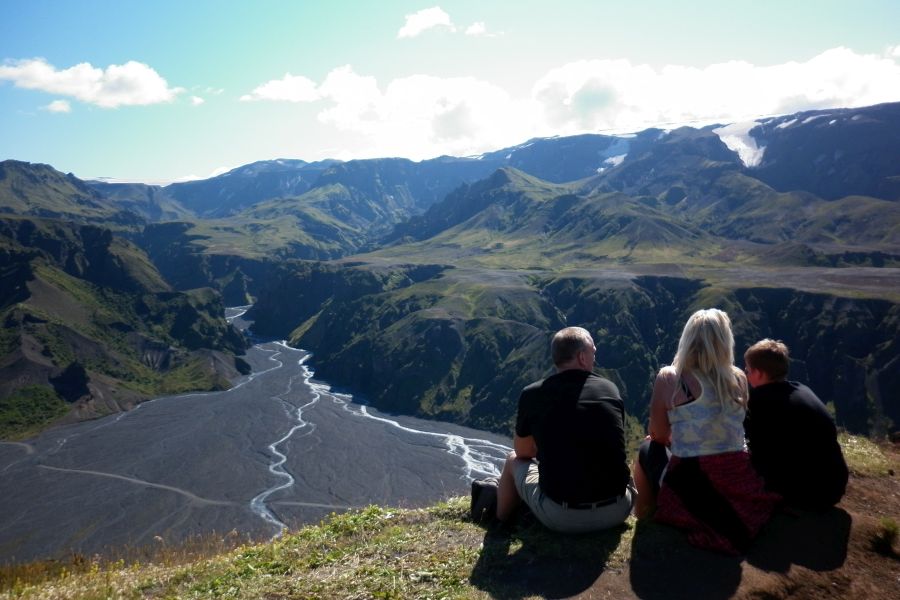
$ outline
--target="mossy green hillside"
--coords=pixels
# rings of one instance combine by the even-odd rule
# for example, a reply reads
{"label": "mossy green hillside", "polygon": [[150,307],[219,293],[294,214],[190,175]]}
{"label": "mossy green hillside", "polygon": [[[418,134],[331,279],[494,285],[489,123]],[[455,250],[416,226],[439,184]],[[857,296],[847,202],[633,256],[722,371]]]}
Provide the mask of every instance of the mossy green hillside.
{"label": "mossy green hillside", "polygon": [[[225,323],[222,297],[212,289],[173,292],[139,248],[104,229],[52,221],[18,218],[0,220],[6,290],[0,310],[3,333],[0,339],[0,397],[13,399],[18,407],[24,397],[33,399],[42,425],[66,411],[43,409],[52,405],[35,389],[50,389],[82,418],[126,408],[147,397],[195,389],[220,389],[228,386],[227,375],[236,373],[232,356],[243,352],[245,342],[242,336]],[[37,421],[9,412],[2,423],[5,435],[24,434],[38,427]]]}
{"label": "mossy green hillside", "polygon": [[110,202],[83,182],[71,175],[66,175],[45,164],[34,164],[12,160],[0,161],[0,213],[62,218],[85,222],[102,220],[107,221],[120,220],[122,216]]}
{"label": "mossy green hillside", "polygon": [[[555,330],[575,323],[592,331],[598,347],[598,371],[614,381],[625,398],[627,410],[644,424],[655,372],[673,358],[683,322],[695,310],[715,305],[728,311],[734,323],[738,361],[744,348],[764,337],[782,338],[792,349],[792,377],[809,383],[825,401],[835,402],[838,423],[856,432],[878,432],[900,420],[897,406],[889,400],[890,388],[898,383],[894,365],[898,304],[885,300],[844,298],[780,288],[711,286],[699,279],[634,274],[616,270],[586,270],[555,274],[549,272],[435,267],[415,279],[408,276],[414,267],[388,267],[354,264],[315,265],[306,263],[290,269],[262,294],[251,315],[259,315],[255,330],[266,335],[289,338],[294,344],[312,350],[317,374],[333,384],[348,388],[381,409],[442,418],[508,434],[520,388],[550,372],[549,339]],[[389,288],[387,283],[400,278],[404,285]],[[869,401],[872,394],[880,394],[881,402]]]}

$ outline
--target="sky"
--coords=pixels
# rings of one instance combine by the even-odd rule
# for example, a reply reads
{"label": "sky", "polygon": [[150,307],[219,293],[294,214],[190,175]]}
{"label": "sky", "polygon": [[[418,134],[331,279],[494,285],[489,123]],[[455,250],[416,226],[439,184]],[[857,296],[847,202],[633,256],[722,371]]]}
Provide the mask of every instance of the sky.
{"label": "sky", "polygon": [[282,158],[306,160],[400,157],[421,160],[443,155],[470,156],[523,143],[532,138],[590,133],[628,133],[652,127],[730,123],[811,109],[863,106],[900,100],[900,3],[896,0],[813,1],[647,0],[437,0],[261,0],[241,2],[225,0],[0,0],[0,158],[46,163],[82,178],[161,183],[214,176],[250,162]]}

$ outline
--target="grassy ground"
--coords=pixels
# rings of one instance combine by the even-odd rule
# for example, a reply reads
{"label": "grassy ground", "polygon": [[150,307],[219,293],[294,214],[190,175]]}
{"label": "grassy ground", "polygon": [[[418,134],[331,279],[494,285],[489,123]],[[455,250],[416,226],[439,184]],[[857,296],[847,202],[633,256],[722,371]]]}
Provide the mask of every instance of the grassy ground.
{"label": "grassy ground", "polygon": [[[853,476],[851,488],[841,506],[824,516],[779,515],[747,557],[733,559],[690,548],[677,530],[631,518],[618,529],[584,536],[563,536],[549,532],[528,517],[514,528],[484,528],[468,520],[468,499],[459,497],[423,510],[397,510],[374,506],[330,518],[268,543],[241,545],[234,535],[168,549],[163,540],[142,559],[107,561],[75,556],[69,565],[38,563],[0,569],[0,598],[455,598],[598,597],[661,598],[700,593],[699,597],[810,598],[847,596],[892,598],[900,586],[900,557],[897,553],[898,481],[888,470],[898,465],[896,449],[885,454],[873,443],[846,435],[841,443],[864,449],[847,453]],[[875,506],[872,494],[886,501]]]}

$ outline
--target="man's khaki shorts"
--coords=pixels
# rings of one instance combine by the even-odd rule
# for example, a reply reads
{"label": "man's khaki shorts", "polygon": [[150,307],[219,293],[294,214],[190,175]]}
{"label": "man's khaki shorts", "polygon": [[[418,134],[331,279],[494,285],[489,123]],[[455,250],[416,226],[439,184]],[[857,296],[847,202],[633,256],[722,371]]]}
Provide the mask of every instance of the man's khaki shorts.
{"label": "man's khaki shorts", "polygon": [[626,488],[625,494],[612,504],[586,509],[567,508],[551,499],[542,492],[539,485],[538,464],[534,461],[516,460],[514,467],[514,476],[516,487],[520,497],[543,525],[552,530],[565,533],[582,533],[610,528],[620,524],[629,516],[637,493],[630,483]]}

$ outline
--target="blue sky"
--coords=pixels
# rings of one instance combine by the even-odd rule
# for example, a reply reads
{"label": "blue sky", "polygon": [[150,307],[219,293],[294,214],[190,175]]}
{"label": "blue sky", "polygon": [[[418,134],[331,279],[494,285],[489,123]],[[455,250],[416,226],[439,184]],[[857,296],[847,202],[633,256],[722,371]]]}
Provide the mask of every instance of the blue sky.
{"label": "blue sky", "polygon": [[470,155],[521,143],[532,137],[594,132],[628,132],[648,127],[731,122],[813,108],[866,105],[900,99],[900,2],[893,0],[756,2],[696,1],[369,1],[100,1],[0,0],[0,158],[46,163],[81,177],[157,182],[209,176],[248,162],[282,157],[308,160],[401,156],[418,160],[443,154]]}

